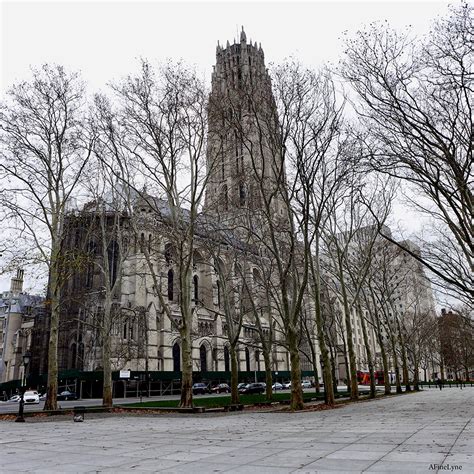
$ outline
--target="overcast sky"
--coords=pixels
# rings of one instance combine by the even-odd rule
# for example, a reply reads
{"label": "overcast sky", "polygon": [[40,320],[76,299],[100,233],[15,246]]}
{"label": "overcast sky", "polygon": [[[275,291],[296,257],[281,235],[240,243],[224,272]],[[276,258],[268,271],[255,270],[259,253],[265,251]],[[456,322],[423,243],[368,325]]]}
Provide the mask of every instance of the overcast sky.
{"label": "overcast sky", "polygon": [[[14,82],[28,77],[29,67],[47,62],[56,62],[81,72],[91,91],[105,88],[108,81],[119,78],[136,68],[138,58],[147,56],[150,60],[181,59],[196,65],[208,82],[215,59],[215,50],[218,39],[222,44],[237,38],[243,24],[249,40],[261,42],[267,62],[278,62],[292,54],[310,66],[317,66],[325,62],[336,62],[342,51],[341,35],[345,30],[354,31],[373,21],[387,21],[397,29],[411,25],[414,32],[421,35],[427,32],[434,17],[447,14],[447,1],[380,1],[362,2],[355,1],[307,2],[148,2],[130,1],[76,2],[64,1],[44,2],[1,1],[1,96]],[[410,230],[415,230],[420,221],[399,205],[396,214]],[[7,288],[7,280],[0,277],[0,291]]]}

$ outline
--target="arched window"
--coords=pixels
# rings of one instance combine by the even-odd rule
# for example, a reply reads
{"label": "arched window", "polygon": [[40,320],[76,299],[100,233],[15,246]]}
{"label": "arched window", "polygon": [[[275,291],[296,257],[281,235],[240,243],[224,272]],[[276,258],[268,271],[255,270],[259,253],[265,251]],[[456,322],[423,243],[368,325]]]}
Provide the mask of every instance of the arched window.
{"label": "arched window", "polygon": [[221,289],[220,282],[218,279],[216,283],[217,295],[217,306],[220,307],[221,305]]}
{"label": "arched window", "polygon": [[246,187],[245,183],[240,183],[239,186],[239,197],[240,207],[245,207],[247,198],[247,194]]}
{"label": "arched window", "polygon": [[194,275],[193,278],[193,293],[194,297],[193,298],[195,303],[197,304],[199,300],[199,279],[198,275]]}
{"label": "arched window", "polygon": [[152,247],[152,234],[149,234],[148,239],[148,252],[151,253]]}
{"label": "arched window", "polygon": [[94,274],[94,263],[96,251],[96,246],[95,242],[90,242],[88,243],[87,248],[87,253],[88,263],[86,271],[86,280],[85,284],[86,288],[92,288],[93,284]]}
{"label": "arched window", "polygon": [[172,261],[172,245],[169,243],[165,245],[165,250],[164,252],[165,258],[167,265],[171,265]]}
{"label": "arched window", "polygon": [[181,370],[181,362],[180,347],[178,343],[174,343],[172,350],[173,362],[173,371],[178,372],[182,371]]}
{"label": "arched window", "polygon": [[246,371],[249,372],[250,372],[250,353],[248,348],[246,346],[245,350],[246,364]]}
{"label": "arched window", "polygon": [[207,371],[207,350],[204,344],[200,346],[200,363],[202,373]]}
{"label": "arched window", "polygon": [[167,281],[167,287],[168,299],[169,301],[173,301],[174,293],[174,273],[172,269],[171,268],[168,272]]}
{"label": "arched window", "polygon": [[107,250],[109,270],[110,284],[113,286],[117,278],[118,261],[119,255],[119,247],[117,241],[112,241],[109,245]]}
{"label": "arched window", "polygon": [[143,253],[144,253],[145,243],[145,237],[144,233],[141,233],[140,240],[140,252]]}
{"label": "arched window", "polygon": [[224,346],[224,365],[225,371],[230,371],[230,363],[229,350],[228,346]]}

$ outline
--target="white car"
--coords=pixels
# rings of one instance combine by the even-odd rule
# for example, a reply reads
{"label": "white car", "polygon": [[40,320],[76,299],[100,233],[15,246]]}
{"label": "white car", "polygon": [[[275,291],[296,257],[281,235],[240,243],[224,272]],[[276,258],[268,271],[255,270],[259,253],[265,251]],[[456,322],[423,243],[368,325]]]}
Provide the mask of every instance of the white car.
{"label": "white car", "polygon": [[309,381],[302,381],[301,385],[303,389],[311,388],[312,386],[311,382]]}
{"label": "white car", "polygon": [[14,395],[7,401],[12,402],[19,402],[20,400],[20,396],[18,395]]}
{"label": "white car", "polygon": [[284,389],[283,388],[283,385],[277,382],[272,385],[272,389],[275,391]]}
{"label": "white car", "polygon": [[26,391],[24,394],[24,403],[27,404],[38,404],[40,403],[40,399],[39,395],[37,391]]}

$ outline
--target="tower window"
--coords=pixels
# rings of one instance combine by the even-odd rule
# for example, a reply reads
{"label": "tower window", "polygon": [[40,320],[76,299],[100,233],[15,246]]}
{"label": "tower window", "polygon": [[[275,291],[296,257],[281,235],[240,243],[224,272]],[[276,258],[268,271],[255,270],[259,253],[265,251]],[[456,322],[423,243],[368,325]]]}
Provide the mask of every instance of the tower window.
{"label": "tower window", "polygon": [[245,183],[240,183],[239,186],[239,198],[240,206],[243,207],[246,205],[246,199],[247,195],[246,191],[246,187]]}
{"label": "tower window", "polygon": [[194,297],[194,301],[197,305],[199,298],[199,277],[196,275],[194,275],[193,278],[193,283]]}
{"label": "tower window", "polygon": [[174,273],[172,269],[171,268],[168,272],[168,289],[167,287],[168,299],[170,301],[172,301],[174,296]]}

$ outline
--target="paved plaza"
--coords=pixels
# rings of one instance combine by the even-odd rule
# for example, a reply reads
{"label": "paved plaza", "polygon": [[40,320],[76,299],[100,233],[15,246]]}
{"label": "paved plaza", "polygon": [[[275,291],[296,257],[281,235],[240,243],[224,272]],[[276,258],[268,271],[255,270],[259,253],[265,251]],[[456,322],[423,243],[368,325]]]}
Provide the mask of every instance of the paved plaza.
{"label": "paved plaza", "polygon": [[0,473],[27,472],[43,473],[64,472],[204,472],[281,473],[298,472],[453,472],[474,473],[474,429],[472,418],[474,411],[474,388],[433,389],[411,395],[398,396],[349,405],[333,410],[298,413],[260,413],[252,412],[221,414],[137,416],[86,416],[85,423],[75,423],[68,417],[58,421],[16,423],[0,421]]}

